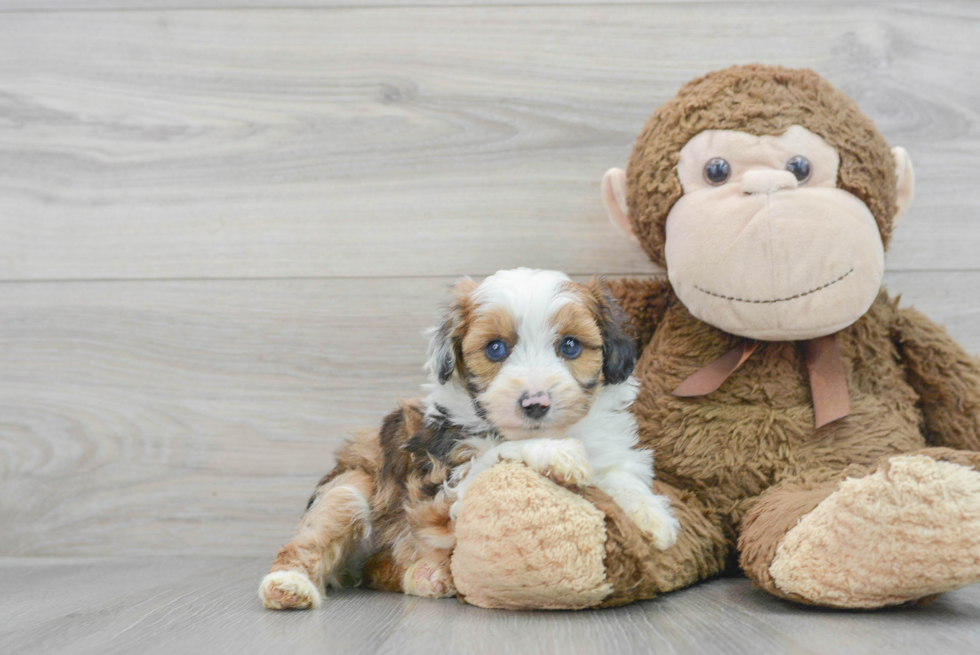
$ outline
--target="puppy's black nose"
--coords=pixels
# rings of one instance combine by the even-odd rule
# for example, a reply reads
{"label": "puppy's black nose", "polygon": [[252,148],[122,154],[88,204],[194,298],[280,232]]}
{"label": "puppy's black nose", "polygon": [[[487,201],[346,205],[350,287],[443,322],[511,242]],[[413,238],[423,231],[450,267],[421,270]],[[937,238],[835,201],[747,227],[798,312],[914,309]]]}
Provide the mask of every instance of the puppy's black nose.
{"label": "puppy's black nose", "polygon": [[525,414],[530,418],[535,419],[539,419],[546,415],[550,408],[550,395],[546,392],[537,392],[533,395],[525,391],[519,400],[519,404]]}
{"label": "puppy's black nose", "polygon": [[549,410],[549,405],[533,404],[522,407],[525,414],[529,417],[535,419],[541,419]]}

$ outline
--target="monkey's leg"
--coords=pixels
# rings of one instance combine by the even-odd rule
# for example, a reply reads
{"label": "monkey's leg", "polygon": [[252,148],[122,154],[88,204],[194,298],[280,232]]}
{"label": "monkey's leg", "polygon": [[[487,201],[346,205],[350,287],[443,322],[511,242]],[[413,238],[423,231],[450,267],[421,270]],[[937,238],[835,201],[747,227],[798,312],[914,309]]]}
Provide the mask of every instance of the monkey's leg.
{"label": "monkey's leg", "polygon": [[821,469],[777,484],[764,492],[743,519],[739,544],[742,568],[757,584],[775,595],[803,603],[849,608],[874,608],[918,600],[980,581],[980,454],[936,448],[882,458],[874,467],[852,466],[840,473]]}
{"label": "monkey's leg", "polygon": [[[641,599],[645,599],[692,585],[709,577],[722,573],[726,567],[731,546],[719,522],[719,514],[690,492],[679,490],[666,482],[654,479],[652,493],[669,504],[671,512],[680,526],[675,544],[661,551],[653,538],[634,523],[625,510],[613,498],[587,488],[579,488],[578,492],[606,514],[607,546],[606,579],[613,587],[613,592],[601,602],[604,607],[614,606]],[[615,542],[619,548],[609,549],[610,542]]]}
{"label": "monkey's leg", "polygon": [[260,584],[259,594],[265,606],[271,609],[303,609],[319,605],[326,581],[342,562],[352,547],[364,537],[370,529],[370,498],[375,490],[371,475],[360,469],[352,469],[337,476],[317,490],[313,503],[304,515],[294,536],[279,552],[269,573]]}
{"label": "monkey's leg", "polygon": [[608,494],[596,487],[563,488],[519,462],[504,462],[479,475],[468,493],[455,529],[457,541],[452,560],[452,574],[458,590],[467,602],[484,607],[519,609],[537,608],[562,609],[618,605],[686,586],[724,570],[729,545],[714,513],[692,494],[680,491],[661,481],[654,481],[654,493],[669,498],[672,512],[681,525],[676,544],[661,552]]}

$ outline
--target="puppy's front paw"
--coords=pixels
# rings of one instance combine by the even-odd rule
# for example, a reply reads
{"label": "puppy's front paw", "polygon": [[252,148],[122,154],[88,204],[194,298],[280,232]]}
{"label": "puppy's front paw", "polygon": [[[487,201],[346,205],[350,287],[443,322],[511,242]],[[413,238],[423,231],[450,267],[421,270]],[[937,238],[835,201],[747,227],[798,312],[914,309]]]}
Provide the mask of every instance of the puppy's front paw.
{"label": "puppy's front paw", "polygon": [[259,596],[265,606],[270,609],[304,609],[318,607],[321,601],[321,596],[315,585],[305,574],[295,571],[284,570],[271,572],[263,580],[259,589]]}
{"label": "puppy's front paw", "polygon": [[584,446],[580,441],[573,439],[543,439],[527,444],[523,449],[523,460],[531,468],[561,484],[575,484],[582,485],[591,484],[593,477],[593,470],[587,458]]}
{"label": "puppy's front paw", "polygon": [[680,530],[680,524],[670,511],[669,501],[666,497],[650,494],[647,498],[633,498],[619,503],[629,517],[640,530],[650,536],[655,547],[660,550],[664,550],[675,544]]}
{"label": "puppy's front paw", "polygon": [[423,597],[438,598],[453,597],[456,592],[448,564],[438,564],[424,560],[420,560],[414,563],[407,569],[403,579],[403,590],[405,594]]}

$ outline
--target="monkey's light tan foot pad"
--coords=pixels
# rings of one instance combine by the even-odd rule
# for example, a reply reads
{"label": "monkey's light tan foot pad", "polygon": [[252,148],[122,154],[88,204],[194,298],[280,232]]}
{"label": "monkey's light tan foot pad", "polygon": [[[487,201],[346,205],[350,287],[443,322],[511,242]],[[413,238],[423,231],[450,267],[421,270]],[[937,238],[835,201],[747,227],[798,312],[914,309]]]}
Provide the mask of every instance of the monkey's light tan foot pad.
{"label": "monkey's light tan foot pad", "polygon": [[785,535],[769,571],[780,590],[796,594],[816,604],[855,608],[873,608],[906,602],[980,581],[980,472],[958,464],[935,460],[925,455],[896,456],[866,477],[848,479]]}
{"label": "monkey's light tan foot pad", "polygon": [[509,608],[574,609],[596,605],[613,591],[606,580],[604,560],[606,539],[605,515],[582,497],[557,485],[520,463],[506,462],[497,465],[478,476],[465,497],[456,526],[457,543],[452,560],[452,573],[458,591],[468,603],[484,607]]}

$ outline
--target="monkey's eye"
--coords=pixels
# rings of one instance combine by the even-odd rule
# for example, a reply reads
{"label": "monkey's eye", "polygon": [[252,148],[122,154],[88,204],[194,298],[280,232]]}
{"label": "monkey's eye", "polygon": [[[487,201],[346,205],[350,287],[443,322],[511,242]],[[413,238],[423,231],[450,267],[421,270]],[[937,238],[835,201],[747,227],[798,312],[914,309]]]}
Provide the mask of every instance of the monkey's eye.
{"label": "monkey's eye", "polygon": [[714,186],[719,186],[725,183],[731,177],[731,169],[730,165],[725,159],[716,157],[708,161],[704,168],[704,179],[710,184]]}
{"label": "monkey's eye", "polygon": [[570,359],[575,359],[582,353],[582,346],[580,342],[573,337],[565,337],[560,341],[559,352],[563,358]]}
{"label": "monkey's eye", "polygon": [[811,168],[809,160],[802,156],[795,156],[788,161],[786,165],[786,170],[792,173],[801,184],[808,180],[811,174]]}
{"label": "monkey's eye", "polygon": [[485,348],[485,353],[488,359],[493,362],[497,362],[501,361],[507,357],[508,353],[507,345],[503,340],[495,339],[488,343]]}

